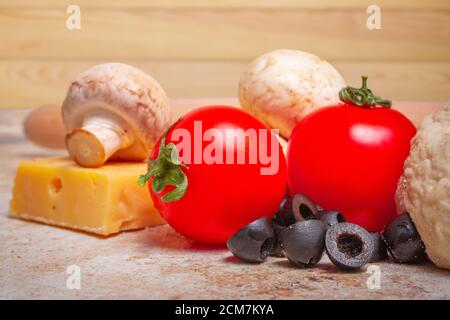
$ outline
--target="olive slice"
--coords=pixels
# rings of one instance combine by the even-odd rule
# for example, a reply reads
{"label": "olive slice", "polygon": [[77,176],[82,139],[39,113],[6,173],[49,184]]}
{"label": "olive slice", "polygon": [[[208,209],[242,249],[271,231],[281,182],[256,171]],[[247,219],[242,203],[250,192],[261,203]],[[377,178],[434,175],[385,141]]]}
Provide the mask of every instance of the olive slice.
{"label": "olive slice", "polygon": [[374,250],[374,246],[373,239],[369,232],[357,225],[344,222],[333,225],[326,231],[325,243],[326,251],[331,261],[339,268],[351,270],[359,269],[367,263],[372,255]]}
{"label": "olive slice", "polygon": [[277,218],[283,226],[288,226],[300,221],[309,220],[315,219],[315,215],[318,211],[317,207],[306,195],[300,194],[295,194],[295,195],[287,197],[287,199],[282,202],[280,209],[277,213]]}
{"label": "olive slice", "polygon": [[386,260],[387,256],[387,247],[381,236],[382,235],[378,232],[371,232],[370,234],[373,240],[374,244],[374,250],[372,255],[369,260],[369,262],[376,262]]}
{"label": "olive slice", "polygon": [[346,222],[345,218],[344,218],[343,214],[338,211],[328,211],[320,210],[315,215],[318,220],[320,220],[325,223],[325,225],[327,229],[332,226],[338,223]]}
{"label": "olive slice", "polygon": [[285,257],[281,243],[282,243],[282,232],[287,228],[283,226],[282,226],[277,223],[273,221],[272,220],[273,231],[274,229],[275,240],[274,245],[271,251],[270,252],[270,256],[279,257]]}
{"label": "olive slice", "polygon": [[391,255],[397,263],[417,263],[424,260],[426,258],[425,247],[417,230],[408,213],[403,213],[395,218],[385,229],[382,235],[384,240]]}
{"label": "olive slice", "polygon": [[295,265],[302,267],[312,267],[320,261],[324,251],[324,242],[326,229],[324,223],[318,220],[306,220],[304,221],[296,222],[285,229],[282,233],[282,247],[288,260]]}
{"label": "olive slice", "polygon": [[290,196],[287,194],[282,200],[277,211],[274,215],[273,219],[272,220],[279,225],[284,226],[285,226],[284,222],[282,221],[281,216],[283,211],[286,210],[285,207],[290,200]]}
{"label": "olive slice", "polygon": [[227,244],[228,249],[237,257],[242,260],[249,262],[264,262],[273,248],[275,240],[274,237],[274,232],[271,221],[264,217],[250,223],[241,229],[228,239]]}

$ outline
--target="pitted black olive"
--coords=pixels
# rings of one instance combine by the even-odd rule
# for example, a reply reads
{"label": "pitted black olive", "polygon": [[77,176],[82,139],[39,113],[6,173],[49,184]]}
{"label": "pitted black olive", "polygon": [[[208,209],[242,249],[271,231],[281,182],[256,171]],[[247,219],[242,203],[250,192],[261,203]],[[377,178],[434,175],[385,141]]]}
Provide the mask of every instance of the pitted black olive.
{"label": "pitted black olive", "polygon": [[324,241],[326,229],[324,223],[318,220],[306,220],[304,221],[296,222],[285,229],[282,233],[282,247],[288,260],[294,264],[301,267],[311,267],[318,263],[323,255],[324,247]]}
{"label": "pitted black olive", "polygon": [[338,211],[318,211],[315,216],[316,216],[316,219],[320,220],[325,223],[325,225],[327,229],[335,224],[339,223],[346,222],[346,221],[343,215]]}
{"label": "pitted black olive", "polygon": [[306,220],[310,220],[315,219],[315,215],[318,210],[316,205],[306,196],[302,194],[295,194],[295,195],[287,197],[282,203],[278,212],[277,213],[277,218],[281,225],[288,226],[297,222]]}
{"label": "pitted black olive", "polygon": [[275,215],[273,220],[280,225],[285,226],[291,225],[291,224],[295,223],[295,219],[292,210],[292,199],[293,197],[289,195],[286,195],[283,199],[276,214]]}
{"label": "pitted black olive", "polygon": [[281,219],[281,212],[286,209],[284,209],[288,202],[290,198],[291,197],[287,194],[282,200],[280,204],[279,205],[278,211],[275,214],[272,220],[279,225],[284,226],[284,222]]}
{"label": "pitted black olive", "polygon": [[374,248],[373,238],[368,231],[357,225],[344,222],[333,225],[326,231],[325,243],[326,251],[331,261],[339,268],[352,270],[361,268],[363,266],[367,263],[373,254]]}
{"label": "pitted black olive", "polygon": [[380,233],[378,232],[372,232],[370,234],[373,240],[374,244],[374,250],[372,255],[369,260],[369,262],[373,262],[382,261],[386,259],[387,257],[387,248],[385,243],[382,238]]}
{"label": "pitted black olive", "polygon": [[418,263],[426,258],[425,247],[417,230],[408,213],[403,213],[395,218],[385,229],[382,235],[389,251],[394,260],[400,263]]}
{"label": "pitted black olive", "polygon": [[271,221],[265,217],[254,221],[241,229],[230,238],[228,239],[227,244],[228,249],[237,257],[248,262],[261,262],[265,261],[267,257],[272,250],[275,242],[274,233]]}
{"label": "pitted black olive", "polygon": [[269,254],[271,255],[269,256],[280,257],[285,257],[281,244],[282,240],[282,232],[287,228],[283,226],[282,226],[277,223],[273,221],[272,220],[273,231],[274,229],[275,240],[274,245],[272,249]]}

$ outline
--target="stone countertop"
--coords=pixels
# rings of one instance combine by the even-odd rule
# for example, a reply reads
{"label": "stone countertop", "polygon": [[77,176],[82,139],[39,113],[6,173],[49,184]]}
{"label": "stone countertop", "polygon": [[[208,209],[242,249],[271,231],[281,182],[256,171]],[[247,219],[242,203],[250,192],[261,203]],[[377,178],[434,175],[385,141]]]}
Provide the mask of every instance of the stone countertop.
{"label": "stone countertop", "polygon": [[[371,264],[359,272],[339,272],[325,256],[316,268],[308,269],[295,268],[284,259],[270,257],[267,262],[257,265],[242,263],[231,255],[227,249],[195,244],[178,235],[167,225],[119,234],[111,237],[103,238],[70,230],[8,218],[8,210],[13,179],[18,162],[22,159],[60,154],[65,152],[47,150],[37,147],[26,141],[21,132],[21,121],[29,110],[0,110],[0,265],[0,298],[39,299],[226,299],[435,299],[450,299],[450,271],[441,270],[428,263],[417,265],[402,265],[391,262]],[[416,124],[427,113],[437,108],[441,103],[408,103],[400,105]],[[197,105],[216,103],[236,103],[233,99],[176,100],[174,104],[178,114]],[[80,268],[81,280],[81,289],[69,289],[66,284],[69,276],[67,269],[74,265]],[[380,270],[380,289],[369,289],[367,283],[372,271],[373,265]]]}

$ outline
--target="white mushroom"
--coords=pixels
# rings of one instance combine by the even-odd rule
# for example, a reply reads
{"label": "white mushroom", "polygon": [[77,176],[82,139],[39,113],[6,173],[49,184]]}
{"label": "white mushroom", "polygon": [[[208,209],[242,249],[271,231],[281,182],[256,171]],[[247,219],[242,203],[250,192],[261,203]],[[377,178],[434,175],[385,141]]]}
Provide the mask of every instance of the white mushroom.
{"label": "white mushroom", "polygon": [[289,138],[292,130],[298,122],[307,114],[321,107],[339,103],[338,92],[345,86],[345,82],[336,69],[327,62],[314,55],[301,51],[282,49],[266,53],[253,61],[241,77],[239,85],[239,99],[242,107],[261,119],[273,128],[279,129],[281,135],[285,138]]}
{"label": "white mushroom", "polygon": [[396,195],[398,213],[407,212],[409,213],[425,245],[427,254],[438,267],[450,269],[450,104],[433,114],[425,118],[412,142],[410,153],[404,165],[404,173],[399,182]]}
{"label": "white mushroom", "polygon": [[164,130],[168,127],[170,119],[170,110],[168,98],[161,86],[150,76],[137,68],[125,64],[115,63],[108,63],[94,66],[77,76],[71,84],[62,106],[62,118],[67,131],[66,140],[66,146],[70,154],[79,165],[87,167],[99,167],[109,158],[140,161],[146,158],[155,142]]}

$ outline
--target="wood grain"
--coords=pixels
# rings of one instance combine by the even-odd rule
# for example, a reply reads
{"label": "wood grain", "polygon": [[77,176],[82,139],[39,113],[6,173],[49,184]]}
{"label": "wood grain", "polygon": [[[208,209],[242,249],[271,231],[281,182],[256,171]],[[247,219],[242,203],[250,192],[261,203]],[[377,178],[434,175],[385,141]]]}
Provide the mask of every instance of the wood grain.
{"label": "wood grain", "polygon": [[[363,73],[369,76],[369,84],[377,94],[399,100],[450,100],[450,62],[426,63],[365,63],[339,62],[334,64],[350,85],[356,86],[360,85],[360,77]],[[80,72],[101,61],[62,61],[56,60],[44,61],[0,60],[0,108],[12,107],[17,108],[32,107],[47,103],[61,103],[71,80]],[[154,76],[162,85],[171,97],[229,97],[237,96],[237,86],[241,74],[249,61],[205,61],[172,61],[168,60],[154,61],[135,61],[131,60],[126,62],[132,64]]]}
{"label": "wood grain", "polygon": [[[375,2],[370,0],[343,0],[339,1],[333,0],[251,0],[223,0],[219,1],[203,0],[130,0],[125,1],[119,0],[77,0],[76,4],[83,8],[103,7],[123,8],[141,7],[158,9],[189,8],[199,9],[203,8],[214,9],[241,9],[250,8],[279,9],[288,8],[293,9],[316,8],[340,8],[344,9],[353,8],[365,8]],[[376,4],[383,8],[403,8],[450,9],[450,2],[447,0],[430,0],[426,1],[422,0],[377,0]],[[66,7],[75,2],[71,0],[17,0],[13,1],[7,0],[0,0],[0,7]]]}
{"label": "wood grain", "polygon": [[366,26],[366,10],[272,10],[268,13],[258,9],[233,11],[180,9],[174,10],[133,9],[87,8],[82,10],[81,30],[67,30],[65,24],[67,15],[64,9],[50,8],[2,8],[0,12],[0,59],[137,59],[141,60],[158,59],[232,60],[251,59],[267,51],[279,48],[301,49],[318,55],[326,59],[338,61],[450,61],[450,20],[448,11],[384,10],[382,16],[382,30],[368,30]]}
{"label": "wood grain", "polygon": [[366,27],[366,9],[371,0],[301,0],[226,0],[220,1],[198,0],[132,0],[128,1],[88,0],[76,1],[82,12],[82,30],[68,31],[65,25],[67,17],[66,8],[73,1],[65,0],[0,0],[0,107],[28,107],[50,102],[59,103],[63,98],[68,84],[77,73],[96,63],[111,61],[119,61],[132,63],[150,73],[161,82],[171,97],[235,96],[237,83],[241,73],[250,60],[267,51],[280,48],[298,49],[314,53],[334,63],[349,83],[358,84],[361,73],[369,74],[371,84],[379,94],[398,99],[449,100],[450,86],[450,1],[446,0],[381,0],[376,3],[382,8],[382,30],[369,31]]}

